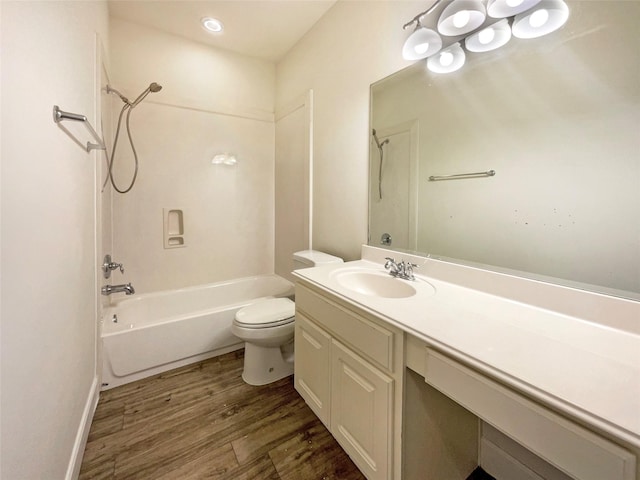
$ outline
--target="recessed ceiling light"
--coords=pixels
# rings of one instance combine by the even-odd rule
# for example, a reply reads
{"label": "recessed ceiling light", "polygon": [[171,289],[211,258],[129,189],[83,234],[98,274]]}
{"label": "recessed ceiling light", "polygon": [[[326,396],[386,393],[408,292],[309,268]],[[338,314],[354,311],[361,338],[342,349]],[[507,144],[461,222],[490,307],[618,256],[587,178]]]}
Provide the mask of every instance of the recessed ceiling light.
{"label": "recessed ceiling light", "polygon": [[219,33],[223,31],[223,25],[221,21],[217,19],[209,17],[201,18],[201,21],[203,28],[210,32]]}

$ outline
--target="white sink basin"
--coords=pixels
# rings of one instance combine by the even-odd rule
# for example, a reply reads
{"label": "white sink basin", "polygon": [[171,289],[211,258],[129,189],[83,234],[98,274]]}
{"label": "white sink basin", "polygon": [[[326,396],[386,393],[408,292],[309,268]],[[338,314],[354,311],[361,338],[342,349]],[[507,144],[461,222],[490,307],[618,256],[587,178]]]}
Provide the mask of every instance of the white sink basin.
{"label": "white sink basin", "polygon": [[[337,283],[342,287],[364,295],[388,298],[405,298],[413,296],[417,293],[416,285],[414,282],[395,278],[385,273],[357,270],[348,270],[346,271],[337,271],[334,277]],[[435,291],[431,285],[426,282],[419,282],[421,290],[423,286],[429,287],[429,293],[434,293]]]}

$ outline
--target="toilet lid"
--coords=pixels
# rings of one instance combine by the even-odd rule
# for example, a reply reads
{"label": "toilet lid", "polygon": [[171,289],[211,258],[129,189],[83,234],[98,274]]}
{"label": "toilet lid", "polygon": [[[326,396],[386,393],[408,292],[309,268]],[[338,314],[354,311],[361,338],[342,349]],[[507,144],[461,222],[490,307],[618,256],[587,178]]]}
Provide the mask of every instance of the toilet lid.
{"label": "toilet lid", "polygon": [[295,311],[295,303],[287,298],[275,298],[262,301],[256,303],[240,309],[235,316],[236,323],[247,328],[261,328],[272,327],[286,324],[294,321]]}

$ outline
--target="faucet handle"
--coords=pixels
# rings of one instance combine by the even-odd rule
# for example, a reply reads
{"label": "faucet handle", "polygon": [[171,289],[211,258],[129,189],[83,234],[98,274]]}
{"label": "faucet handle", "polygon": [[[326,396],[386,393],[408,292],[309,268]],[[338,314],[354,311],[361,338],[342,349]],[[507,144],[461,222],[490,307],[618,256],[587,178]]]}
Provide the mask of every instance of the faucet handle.
{"label": "faucet handle", "polygon": [[107,254],[104,258],[102,266],[103,275],[105,279],[110,278],[111,272],[116,269],[119,269],[121,273],[124,273],[124,268],[122,263],[117,263],[112,261],[111,255]]}
{"label": "faucet handle", "polygon": [[387,262],[384,264],[385,269],[389,270],[389,274],[395,277],[401,276],[404,274],[404,270],[405,266],[403,261],[399,263],[397,263],[394,258],[386,257]]}

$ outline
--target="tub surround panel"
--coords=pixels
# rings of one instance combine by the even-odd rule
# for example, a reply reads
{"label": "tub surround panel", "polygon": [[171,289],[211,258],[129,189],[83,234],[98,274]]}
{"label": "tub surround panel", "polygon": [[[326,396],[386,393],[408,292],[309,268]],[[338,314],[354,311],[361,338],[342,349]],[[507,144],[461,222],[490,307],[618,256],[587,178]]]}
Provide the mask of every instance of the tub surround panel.
{"label": "tub surround panel", "polygon": [[[131,125],[140,163],[138,179],[130,194],[113,196],[113,256],[125,265],[125,276],[117,274],[118,282],[132,282],[138,294],[203,284],[247,276],[272,273],[274,268],[274,156],[273,92],[276,68],[267,62],[224,52],[175,36],[119,20],[111,22],[112,37],[113,83],[116,87],[136,92],[153,81],[163,85],[162,90],[149,96],[131,114]],[[182,209],[185,247],[164,249],[163,207]],[[133,171],[133,159],[123,136],[118,151],[116,180],[125,186]],[[211,160],[217,153],[234,153],[238,160],[237,165],[212,165]],[[248,108],[270,113],[267,117],[244,113]]]}
{"label": "tub surround panel", "polygon": [[[273,122],[275,78],[275,67],[273,63],[219,49],[118,18],[111,17],[110,26],[112,41],[112,65],[114,86],[123,93],[133,95],[154,81],[163,86],[162,95],[149,96],[148,101],[226,115],[239,116],[267,122]],[[193,28],[201,28],[196,23]]]}
{"label": "tub surround panel", "polygon": [[[260,122],[150,104],[141,104],[132,115],[136,115],[134,128],[141,165],[137,183],[129,194],[114,196],[114,257],[126,267],[123,280],[133,282],[137,292],[144,293],[207,283],[251,275],[272,273],[273,266],[273,126]],[[163,207],[178,203],[183,213],[185,237],[189,240],[184,248],[164,249]],[[239,159],[237,166],[212,165],[210,160],[217,151],[233,151]]]}

